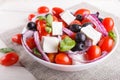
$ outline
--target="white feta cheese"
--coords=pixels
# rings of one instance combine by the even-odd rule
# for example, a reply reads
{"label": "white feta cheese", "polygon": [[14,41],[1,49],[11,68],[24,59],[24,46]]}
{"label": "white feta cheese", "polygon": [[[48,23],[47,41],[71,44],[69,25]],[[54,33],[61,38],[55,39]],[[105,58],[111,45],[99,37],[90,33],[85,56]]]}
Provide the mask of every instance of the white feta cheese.
{"label": "white feta cheese", "polygon": [[65,11],[64,12],[60,14],[61,18],[69,25],[73,20],[74,22],[75,17],[76,16],[74,16],[70,13],[71,12],[67,10]]}
{"label": "white feta cheese", "polygon": [[62,22],[52,22],[52,35],[62,35],[63,31],[62,30]]}
{"label": "white feta cheese", "polygon": [[57,53],[58,51],[59,39],[55,37],[43,36],[42,40],[43,44],[42,42],[43,50],[44,52],[49,53]]}
{"label": "white feta cheese", "polygon": [[90,38],[93,42],[93,45],[96,45],[100,39],[102,35],[101,33],[96,30],[90,25],[89,25],[85,27],[80,30],[85,34],[86,34],[86,36]]}

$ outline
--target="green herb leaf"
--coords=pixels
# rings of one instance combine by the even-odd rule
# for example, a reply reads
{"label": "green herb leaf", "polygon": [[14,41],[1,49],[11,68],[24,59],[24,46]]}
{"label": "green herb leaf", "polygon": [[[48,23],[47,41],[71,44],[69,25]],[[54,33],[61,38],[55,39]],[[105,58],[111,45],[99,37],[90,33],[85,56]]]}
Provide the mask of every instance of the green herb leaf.
{"label": "green herb leaf", "polygon": [[51,14],[48,14],[46,17],[47,24],[48,23],[51,27],[53,20],[53,18]]}
{"label": "green herb leaf", "polygon": [[52,31],[51,27],[46,27],[45,30],[49,33],[53,32]]}
{"label": "green herb leaf", "polygon": [[74,40],[73,40],[69,37],[65,37],[60,43],[60,51],[67,51],[73,48],[75,45],[76,44]]}
{"label": "green herb leaf", "polygon": [[42,57],[42,56],[37,49],[38,48],[34,48],[33,51],[36,56],[41,57]]}
{"label": "green herb leaf", "polygon": [[116,38],[116,36],[114,32],[113,31],[109,31],[111,32],[108,32],[108,36],[110,36],[114,41]]}
{"label": "green herb leaf", "polygon": [[37,18],[40,20],[45,20],[47,19],[43,16],[38,16]]}
{"label": "green herb leaf", "polygon": [[9,52],[14,51],[14,49],[10,48],[2,48],[1,47],[0,52],[4,53],[8,53]]}

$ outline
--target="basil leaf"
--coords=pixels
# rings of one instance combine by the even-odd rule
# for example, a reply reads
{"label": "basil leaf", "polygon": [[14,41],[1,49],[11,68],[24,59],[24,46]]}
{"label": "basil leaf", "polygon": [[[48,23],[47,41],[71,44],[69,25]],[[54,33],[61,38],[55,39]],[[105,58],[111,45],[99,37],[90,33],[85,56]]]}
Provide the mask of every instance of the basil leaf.
{"label": "basil leaf", "polygon": [[2,48],[1,47],[0,52],[4,53],[8,53],[9,52],[14,51],[14,49],[10,48]]}
{"label": "basil leaf", "polygon": [[50,14],[49,13],[46,17],[46,20],[49,25],[52,26],[53,18],[54,17]]}
{"label": "basil leaf", "polygon": [[40,20],[45,20],[47,19],[43,16],[38,16],[37,18]]}
{"label": "basil leaf", "polygon": [[110,36],[114,41],[116,38],[116,36],[114,32],[113,31],[109,31],[111,32],[108,32],[108,36]]}
{"label": "basil leaf", "polygon": [[47,27],[45,28],[46,32],[51,33],[52,31],[51,27]]}
{"label": "basil leaf", "polygon": [[75,45],[76,44],[74,40],[73,40],[69,37],[65,37],[60,43],[60,51],[67,51],[73,48]]}
{"label": "basil leaf", "polygon": [[38,48],[34,48],[33,51],[36,56],[41,57],[42,57],[42,56],[37,49]]}

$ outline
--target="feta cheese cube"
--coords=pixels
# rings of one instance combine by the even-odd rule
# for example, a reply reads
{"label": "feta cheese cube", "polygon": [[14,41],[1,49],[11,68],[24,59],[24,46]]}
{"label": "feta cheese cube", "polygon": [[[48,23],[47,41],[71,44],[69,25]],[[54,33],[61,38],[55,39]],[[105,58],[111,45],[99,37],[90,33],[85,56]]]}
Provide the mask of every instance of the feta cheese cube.
{"label": "feta cheese cube", "polygon": [[62,22],[52,22],[52,35],[62,35],[63,31],[62,30]]}
{"label": "feta cheese cube", "polygon": [[44,52],[49,53],[57,53],[58,51],[59,39],[55,37],[43,36],[42,40],[43,44],[42,42],[43,50]]}
{"label": "feta cheese cube", "polygon": [[86,34],[86,36],[90,38],[93,42],[93,45],[96,45],[100,39],[102,35],[101,33],[96,30],[90,25],[89,25],[85,27],[80,30],[85,34]]}
{"label": "feta cheese cube", "polygon": [[65,11],[64,12],[60,14],[61,18],[69,25],[73,20],[74,22],[75,17],[76,16],[74,16],[70,13],[71,12],[67,10]]}

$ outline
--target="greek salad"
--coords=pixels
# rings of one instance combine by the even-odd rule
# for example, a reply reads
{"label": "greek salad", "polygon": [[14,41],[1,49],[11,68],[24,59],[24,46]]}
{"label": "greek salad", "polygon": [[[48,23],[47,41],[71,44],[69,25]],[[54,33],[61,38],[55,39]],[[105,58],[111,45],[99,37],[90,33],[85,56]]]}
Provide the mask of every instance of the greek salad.
{"label": "greek salad", "polygon": [[[26,30],[21,34],[17,34],[16,37],[15,37],[11,40],[16,43],[21,44],[32,54],[43,60],[53,63],[57,64],[68,65],[73,65],[90,63],[100,59],[107,55],[113,48],[115,44],[116,36],[113,30],[114,28],[114,22],[112,18],[110,17],[103,17],[105,18],[98,16],[101,14],[98,12],[91,13],[89,9],[81,8],[75,11],[76,12],[72,12],[69,10],[65,10],[59,7],[54,7],[50,10],[47,6],[41,6],[37,9],[37,13],[30,14],[28,17],[28,22],[26,26]],[[17,36],[17,35],[21,35],[22,36]]]}

